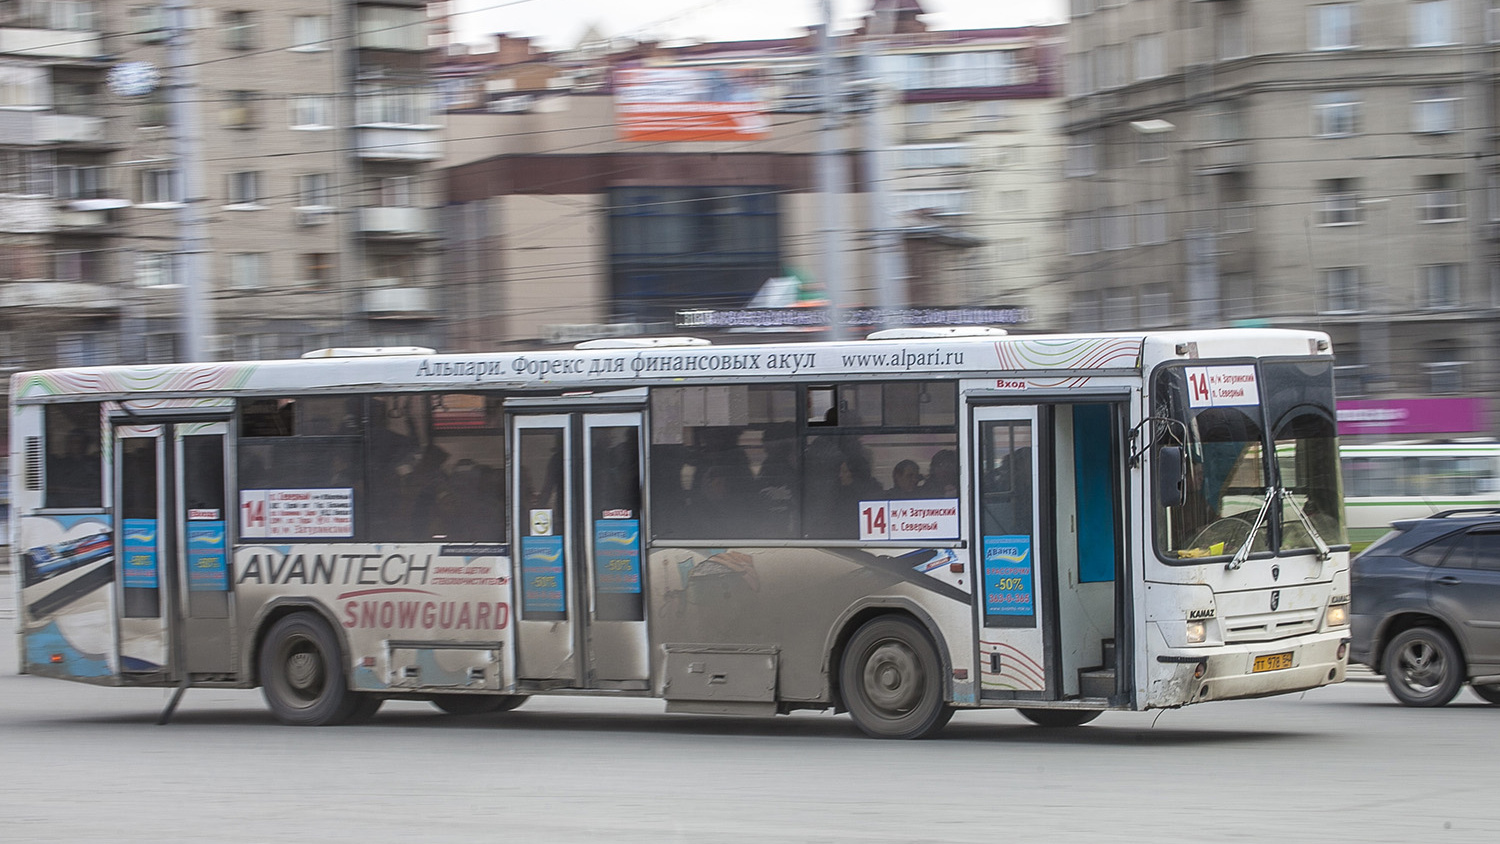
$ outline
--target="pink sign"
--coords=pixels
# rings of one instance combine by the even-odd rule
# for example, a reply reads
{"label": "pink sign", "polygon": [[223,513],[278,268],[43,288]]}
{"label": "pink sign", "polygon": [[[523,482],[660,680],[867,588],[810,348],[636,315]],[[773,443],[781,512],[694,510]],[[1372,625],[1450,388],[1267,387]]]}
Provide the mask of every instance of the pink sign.
{"label": "pink sign", "polygon": [[1337,402],[1338,433],[1342,436],[1359,435],[1393,436],[1488,433],[1488,428],[1483,400],[1478,398],[1422,398],[1385,400],[1346,400]]}

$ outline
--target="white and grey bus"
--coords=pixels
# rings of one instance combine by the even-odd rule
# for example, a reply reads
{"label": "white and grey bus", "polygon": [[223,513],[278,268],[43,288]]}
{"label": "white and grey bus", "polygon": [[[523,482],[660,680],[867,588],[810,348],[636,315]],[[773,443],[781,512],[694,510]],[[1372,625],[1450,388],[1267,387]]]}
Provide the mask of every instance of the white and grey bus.
{"label": "white and grey bus", "polygon": [[806,709],[844,711],[870,736],[909,738],[932,734],[958,709],[1010,706],[1043,726],[1078,726],[1106,710],[1142,710],[1297,691],[1342,681],[1346,663],[1348,580],[1329,342],[1323,334],[1271,329],[1019,337],[980,330],[899,329],[854,342],[716,346],[688,338],[595,342],[564,351],[443,355],[423,349],[329,350],[296,360],[82,368],[21,373],[12,379],[13,545],[23,672],[105,685],[176,688],[164,720],[188,687],[256,688],[283,723],[322,726],[370,717],[385,699],[427,700],[449,713],[502,712],[544,693],[658,697],[675,713],[774,714]]}
{"label": "white and grey bus", "polygon": [[1500,443],[1492,442],[1412,442],[1373,444],[1344,444],[1341,448],[1348,530],[1351,541],[1368,543],[1387,533],[1396,520],[1423,518],[1444,510],[1483,507],[1500,507]]}

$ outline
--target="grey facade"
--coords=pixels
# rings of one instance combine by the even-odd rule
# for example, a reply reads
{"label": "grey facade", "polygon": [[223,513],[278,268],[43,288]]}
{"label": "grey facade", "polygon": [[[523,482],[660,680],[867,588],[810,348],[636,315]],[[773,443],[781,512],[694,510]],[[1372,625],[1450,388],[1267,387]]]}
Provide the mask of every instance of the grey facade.
{"label": "grey facade", "polygon": [[1497,394],[1496,311],[1500,296],[1497,278],[1495,131],[1496,5],[1489,0],[1315,3],[1300,0],[1183,2],[1151,0],[1117,3],[1074,0],[1069,28],[1067,140],[1069,267],[1074,328],[1253,324],[1320,328],[1331,333],[1339,357],[1341,398],[1398,398],[1477,393],[1493,401]]}

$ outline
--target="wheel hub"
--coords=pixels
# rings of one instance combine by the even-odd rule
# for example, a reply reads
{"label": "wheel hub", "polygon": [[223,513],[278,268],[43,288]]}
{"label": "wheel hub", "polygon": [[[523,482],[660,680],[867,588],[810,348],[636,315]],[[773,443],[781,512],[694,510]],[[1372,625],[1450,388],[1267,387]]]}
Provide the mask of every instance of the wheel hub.
{"label": "wheel hub", "polygon": [[315,654],[303,651],[291,655],[286,662],[286,677],[289,684],[292,688],[300,692],[314,691],[321,684],[321,662]]}
{"label": "wheel hub", "polygon": [[902,643],[888,642],[880,645],[872,652],[866,664],[864,675],[865,690],[870,703],[887,714],[900,714],[908,711],[919,702],[922,691],[922,674],[916,655]]}

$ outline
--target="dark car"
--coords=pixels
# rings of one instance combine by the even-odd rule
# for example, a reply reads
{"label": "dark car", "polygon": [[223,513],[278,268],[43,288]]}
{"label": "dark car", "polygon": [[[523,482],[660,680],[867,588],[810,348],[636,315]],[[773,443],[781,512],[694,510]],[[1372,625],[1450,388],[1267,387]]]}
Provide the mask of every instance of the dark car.
{"label": "dark car", "polygon": [[1478,696],[1493,704],[1500,704],[1500,508],[1443,511],[1427,518],[1395,522],[1392,531],[1365,550],[1351,563],[1351,661],[1366,665],[1384,677],[1393,695],[1404,705],[1433,707],[1448,704],[1467,681]]}

